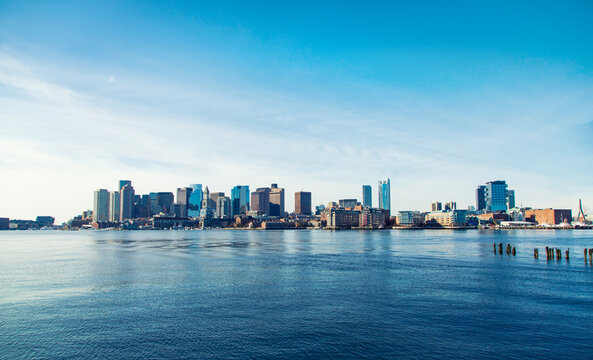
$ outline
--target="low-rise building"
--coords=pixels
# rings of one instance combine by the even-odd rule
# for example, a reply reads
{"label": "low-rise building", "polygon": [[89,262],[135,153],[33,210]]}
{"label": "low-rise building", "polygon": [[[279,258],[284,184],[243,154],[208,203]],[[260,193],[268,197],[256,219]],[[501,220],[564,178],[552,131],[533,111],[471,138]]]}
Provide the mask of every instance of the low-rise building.
{"label": "low-rise building", "polygon": [[359,223],[360,211],[355,211],[332,207],[325,211],[327,225],[326,227],[330,229],[350,229],[353,227],[358,227]]}
{"label": "low-rise building", "polygon": [[359,227],[368,228],[377,228],[384,227],[389,219],[389,215],[388,211],[384,209],[372,208],[360,208]]}
{"label": "low-rise building", "polygon": [[568,209],[554,209],[551,208],[547,209],[531,209],[525,211],[525,221],[533,222],[538,224],[542,224],[557,225],[564,223],[571,223],[572,219],[572,210]]}
{"label": "low-rise building", "polygon": [[396,222],[398,226],[416,226],[420,225],[424,222],[424,218],[425,218],[424,214],[418,211],[399,211],[396,217]]}
{"label": "low-rise building", "polygon": [[431,212],[425,215],[425,220],[427,223],[432,222],[436,222],[444,227],[461,227],[467,225],[466,216],[466,210],[454,210],[450,211]]}

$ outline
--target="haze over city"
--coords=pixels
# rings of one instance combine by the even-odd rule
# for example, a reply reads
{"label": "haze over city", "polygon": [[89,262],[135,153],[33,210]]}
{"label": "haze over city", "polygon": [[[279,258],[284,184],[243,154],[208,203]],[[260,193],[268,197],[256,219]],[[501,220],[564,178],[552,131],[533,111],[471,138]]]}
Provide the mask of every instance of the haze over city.
{"label": "haze over city", "polygon": [[[312,2],[287,5],[268,3],[165,4],[160,2],[59,2],[0,1],[0,214],[18,219],[52,214],[59,223],[92,206],[92,192],[99,188],[114,188],[118,179],[133,179],[136,192],[168,191],[197,182],[227,193],[236,184],[248,184],[253,188],[278,183],[290,194],[300,190],[311,191],[314,205],[360,195],[360,186],[390,177],[392,210],[428,210],[431,201],[455,201],[462,207],[475,204],[475,186],[501,178],[516,190],[517,205],[577,209],[579,198],[592,207],[593,113],[593,22],[589,21],[593,6],[588,2],[521,4],[501,2],[471,8],[433,1],[410,5],[380,3],[321,5]],[[287,196],[287,209],[293,209],[292,196]]]}

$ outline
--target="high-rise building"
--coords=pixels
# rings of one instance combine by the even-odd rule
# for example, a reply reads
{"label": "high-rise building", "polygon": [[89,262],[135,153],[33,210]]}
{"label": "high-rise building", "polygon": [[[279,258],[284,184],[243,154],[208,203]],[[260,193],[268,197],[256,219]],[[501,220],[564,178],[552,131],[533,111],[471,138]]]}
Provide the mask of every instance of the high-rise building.
{"label": "high-rise building", "polygon": [[281,217],[284,216],[285,208],[285,188],[278,188],[277,184],[271,184],[270,192],[269,196],[270,206],[269,204],[270,210],[270,216],[277,216]]}
{"label": "high-rise building", "polygon": [[202,188],[202,184],[191,184],[192,191],[189,197],[188,202],[188,216],[193,217],[200,217],[200,212],[203,195]]}
{"label": "high-rise building", "polygon": [[112,191],[111,193],[110,191],[109,221],[112,222],[119,222],[120,220],[120,192],[118,191]]}
{"label": "high-rise building", "polygon": [[486,209],[486,187],[485,185],[481,185],[476,188],[476,209],[477,211],[481,211]]}
{"label": "high-rise building", "polygon": [[295,193],[295,214],[300,215],[311,215],[311,192],[300,191]]}
{"label": "high-rise building", "polygon": [[491,181],[486,183],[486,210],[490,212],[501,211],[507,211],[507,185],[505,181]]}
{"label": "high-rise building", "polygon": [[151,202],[150,195],[146,194],[142,195],[135,205],[135,217],[138,218],[147,218],[151,217]]}
{"label": "high-rise building", "polygon": [[121,190],[125,185],[129,185],[132,186],[132,184],[131,180],[119,180],[119,184],[118,189],[117,191],[121,191]]}
{"label": "high-rise building", "polygon": [[177,200],[176,205],[176,215],[183,217],[188,216],[188,210],[189,200],[191,196],[193,189],[192,187],[177,188]]}
{"label": "high-rise building", "polygon": [[515,208],[515,191],[513,190],[507,190],[506,203],[507,201],[507,208],[510,209]]}
{"label": "high-rise building", "polygon": [[372,209],[372,187],[369,185],[362,185],[362,195],[363,199],[362,203],[363,207],[371,207]]}
{"label": "high-rise building", "polygon": [[379,202],[379,208],[383,209],[388,210],[389,214],[390,214],[391,207],[390,190],[390,180],[389,178],[385,181],[380,181],[378,182],[379,190],[378,188]]}
{"label": "high-rise building", "polygon": [[109,221],[109,199],[110,201],[109,191],[105,189],[99,189],[94,192],[94,199],[92,220],[96,222],[101,221]]}
{"label": "high-rise building", "polygon": [[213,201],[210,196],[210,192],[208,187],[207,185],[203,193],[202,206],[201,204],[200,217],[203,218],[207,218],[209,219],[215,216],[216,204],[217,203]]}
{"label": "high-rise building", "polygon": [[132,218],[132,214],[134,198],[134,188],[130,184],[126,184],[121,188],[120,195],[120,221],[124,221]]}
{"label": "high-rise building", "polygon": [[438,211],[442,211],[442,203],[437,201],[432,203],[431,204],[431,211],[435,212]]}
{"label": "high-rise building", "polygon": [[220,219],[226,219],[231,217],[231,201],[229,197],[223,196],[219,196],[216,201],[217,202],[216,209],[216,217]]}
{"label": "high-rise building", "polygon": [[259,188],[255,190],[257,191],[251,193],[251,203],[250,201],[251,210],[256,211],[260,215],[270,215],[270,188]]}
{"label": "high-rise building", "polygon": [[240,215],[245,214],[250,210],[250,195],[249,186],[245,185],[238,185],[233,187],[231,191],[231,212],[232,216]]}
{"label": "high-rise building", "polygon": [[162,213],[167,214],[171,214],[172,206],[174,202],[174,194],[171,192],[150,192],[151,215]]}
{"label": "high-rise building", "polygon": [[450,201],[445,204],[445,211],[449,211],[456,210],[456,202]]}

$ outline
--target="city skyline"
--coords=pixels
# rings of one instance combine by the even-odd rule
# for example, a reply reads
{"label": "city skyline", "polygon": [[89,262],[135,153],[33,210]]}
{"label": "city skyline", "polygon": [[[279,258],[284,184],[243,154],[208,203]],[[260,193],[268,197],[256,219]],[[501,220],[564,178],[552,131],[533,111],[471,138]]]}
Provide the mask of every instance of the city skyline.
{"label": "city skyline", "polygon": [[452,199],[461,207],[475,203],[475,185],[503,178],[520,193],[517,205],[577,209],[579,197],[586,207],[593,203],[593,171],[587,166],[593,159],[593,51],[589,45],[593,30],[589,17],[593,7],[589,2],[541,3],[504,3],[461,6],[370,2],[364,6],[348,3],[338,9],[324,4],[227,4],[96,3],[2,1],[0,9],[0,216],[25,219],[48,213],[61,222],[89,207],[92,192],[119,178],[135,179],[135,192],[173,191],[183,184],[214,184],[228,195],[236,184],[249,184],[252,190],[276,182],[286,189],[286,209],[294,209],[294,191],[311,191],[314,205],[351,197],[361,198],[360,184],[373,184],[373,204],[377,204],[376,179],[391,179],[392,211],[424,208],[436,199]]}

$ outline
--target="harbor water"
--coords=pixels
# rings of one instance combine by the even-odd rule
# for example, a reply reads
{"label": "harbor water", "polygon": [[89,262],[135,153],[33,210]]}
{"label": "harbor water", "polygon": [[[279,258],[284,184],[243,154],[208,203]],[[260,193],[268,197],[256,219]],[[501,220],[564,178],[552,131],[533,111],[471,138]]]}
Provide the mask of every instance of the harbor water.
{"label": "harbor water", "polygon": [[[315,358],[350,359],[419,359],[533,358],[542,359],[593,359],[593,265],[583,259],[583,248],[593,248],[593,230],[576,230],[356,231],[268,231],[197,230],[191,231],[0,231],[0,359],[292,359]],[[516,250],[516,256],[494,254],[493,243],[511,244]],[[548,260],[542,254],[546,245],[562,249],[562,260]],[[540,258],[534,259],[533,248],[540,248]],[[565,260],[564,251],[570,248],[570,260]]]}

